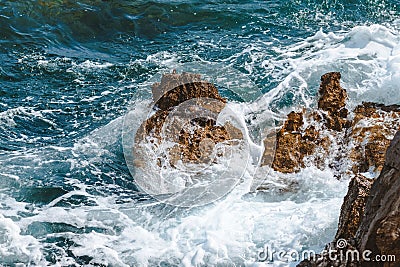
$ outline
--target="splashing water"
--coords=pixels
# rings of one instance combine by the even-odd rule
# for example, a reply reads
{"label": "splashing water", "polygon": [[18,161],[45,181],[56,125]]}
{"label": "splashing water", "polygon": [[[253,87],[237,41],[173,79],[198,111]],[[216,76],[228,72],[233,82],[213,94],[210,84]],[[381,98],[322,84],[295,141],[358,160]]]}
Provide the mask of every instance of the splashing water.
{"label": "splashing water", "polygon": [[[303,107],[315,108],[320,76],[329,71],[341,71],[343,87],[348,91],[350,108],[366,100],[399,105],[400,42],[399,11],[394,1],[362,1],[358,4],[341,1],[296,1],[263,3],[259,1],[219,3],[204,3],[175,1],[171,3],[138,1],[135,5],[122,2],[82,1],[78,3],[29,1],[25,3],[0,3],[0,22],[2,26],[0,81],[0,245],[0,264],[7,265],[87,266],[92,265],[121,266],[266,266],[269,262],[260,262],[259,251],[266,245],[272,245],[277,250],[320,250],[335,234],[340,207],[349,181],[335,179],[330,169],[322,170],[310,166],[295,174],[282,174],[261,168],[257,171],[270,187],[267,191],[254,193],[250,191],[256,165],[250,164],[235,187],[221,198],[207,205],[187,208],[163,204],[141,190],[133,179],[124,157],[123,127],[126,113],[147,114],[150,94],[147,88],[155,74],[179,67],[219,64],[235,71],[225,73],[224,80],[212,79],[249,131],[248,140],[254,141],[253,152],[263,150],[252,134],[270,118],[281,122],[289,111]],[[240,99],[227,82],[236,81],[241,78]],[[273,266],[295,266],[296,262],[276,261]],[[203,75],[213,76],[202,70]],[[236,162],[238,170],[243,166]]]}

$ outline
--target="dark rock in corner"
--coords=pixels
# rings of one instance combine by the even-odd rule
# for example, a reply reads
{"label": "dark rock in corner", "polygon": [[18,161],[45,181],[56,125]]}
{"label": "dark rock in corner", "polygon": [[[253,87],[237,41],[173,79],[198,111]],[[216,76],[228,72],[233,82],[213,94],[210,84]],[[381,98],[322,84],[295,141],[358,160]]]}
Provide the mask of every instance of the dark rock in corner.
{"label": "dark rock in corner", "polygon": [[[381,173],[371,186],[371,181],[365,177],[359,176],[355,177],[350,183],[348,192],[344,200],[342,207],[339,224],[339,228],[335,238],[335,242],[328,244],[324,252],[316,259],[309,259],[302,262],[297,266],[314,266],[318,267],[327,266],[333,266],[346,267],[350,266],[375,267],[400,267],[400,130],[395,136],[387,150],[385,163]],[[344,257],[341,255],[349,255],[356,250],[361,255],[367,251],[367,258],[360,256],[359,261]],[[338,249],[336,241],[340,239],[346,240],[346,245],[342,248]],[[383,259],[382,255],[387,261],[378,261],[374,259]],[[327,251],[334,251],[334,254],[329,255]],[[340,254],[341,258],[335,256]],[[374,258],[377,256],[381,258]]]}
{"label": "dark rock in corner", "polygon": [[352,178],[350,182],[348,187],[348,191],[341,208],[341,212],[339,220],[338,230],[335,237],[335,241],[341,239],[346,239],[346,240],[354,238],[358,229],[364,214],[365,206],[367,200],[370,195],[370,190],[374,180],[365,177],[359,174]]}
{"label": "dark rock in corner", "polygon": [[363,262],[362,266],[400,266],[400,130],[395,136],[387,151],[385,164],[381,173],[371,188],[371,192],[365,207],[365,215],[362,221],[356,236],[359,246],[360,251],[371,250],[373,255],[394,255],[397,262]]}

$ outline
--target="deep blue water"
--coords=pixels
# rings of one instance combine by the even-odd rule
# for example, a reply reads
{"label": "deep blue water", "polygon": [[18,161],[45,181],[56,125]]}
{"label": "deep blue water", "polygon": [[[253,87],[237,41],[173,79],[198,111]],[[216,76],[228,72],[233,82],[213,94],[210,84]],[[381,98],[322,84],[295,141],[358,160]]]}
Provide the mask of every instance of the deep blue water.
{"label": "deep blue water", "polygon": [[[98,219],[101,223],[90,223],[97,218],[86,221],[69,221],[60,211],[61,221],[50,219],[52,215],[44,212],[48,205],[70,211],[78,207],[90,213],[91,208],[99,205],[99,198],[107,199],[112,197],[115,205],[126,202],[137,203],[148,200],[144,193],[139,193],[125,162],[119,130],[107,125],[123,116],[136,92],[138,85],[160,71],[166,70],[170,61],[176,64],[201,61],[225,63],[249,78],[265,94],[278,87],[301,64],[293,65],[293,61],[306,63],[308,52],[313,57],[313,45],[297,48],[291,55],[287,49],[301,43],[321,30],[325,33],[333,32],[339,37],[360,26],[380,25],[397,37],[400,15],[400,2],[392,0],[365,0],[361,1],[341,0],[328,1],[324,0],[248,1],[105,1],[34,0],[30,1],[0,1],[0,218],[4,221],[0,226],[0,243],[7,252],[0,252],[0,263],[13,266],[18,263],[37,265],[49,264],[74,265],[95,264],[96,250],[78,254],[76,249],[79,237],[93,232],[117,237],[124,228],[103,218]],[[319,77],[323,71],[338,70],[346,72],[353,69],[352,63],[343,63],[342,57],[332,63],[326,58],[327,64],[305,72],[310,86],[306,92],[311,99],[315,95]],[[303,101],[294,89],[283,92],[270,108],[287,110]],[[347,85],[363,84],[357,80],[374,73],[369,68],[359,69],[357,76],[344,78]],[[182,265],[183,252],[172,256],[173,260],[157,260],[148,265]],[[121,262],[131,266],[140,265],[139,255],[133,254],[129,257],[117,250]],[[6,228],[14,223],[20,228],[19,238],[8,235]],[[103,265],[124,266],[105,253]],[[139,218],[135,223],[151,226],[155,221]],[[224,97],[236,100],[228,91],[221,90]],[[30,244],[24,252],[17,249],[21,244]],[[163,217],[164,208],[160,210],[154,217]],[[347,40],[331,40],[330,46]],[[325,43],[314,49],[323,51]],[[145,215],[137,211],[132,217]],[[211,258],[203,264],[214,264]],[[86,193],[65,195],[75,191]],[[323,246],[323,237],[316,246]],[[58,202],[50,204],[59,197]],[[121,247],[126,246],[121,240]],[[96,130],[101,132],[97,137]]]}

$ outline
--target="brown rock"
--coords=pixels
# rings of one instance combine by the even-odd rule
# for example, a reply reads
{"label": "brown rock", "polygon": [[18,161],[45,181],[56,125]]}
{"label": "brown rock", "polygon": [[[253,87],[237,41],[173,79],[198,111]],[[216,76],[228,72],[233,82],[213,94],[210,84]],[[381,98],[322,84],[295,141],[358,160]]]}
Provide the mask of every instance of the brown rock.
{"label": "brown rock", "polygon": [[190,123],[192,124],[190,128],[182,129],[179,135],[179,142],[176,149],[180,158],[174,158],[173,161],[181,160],[186,163],[188,162],[195,163],[206,163],[211,161],[212,159],[211,155],[214,150],[215,144],[226,141],[231,139],[228,130],[223,126],[217,126],[215,121],[211,120],[195,120]]}
{"label": "brown rock", "polygon": [[276,140],[277,134],[273,131],[265,133],[267,134],[263,141],[264,149],[260,165],[263,166],[272,166],[273,162],[274,162],[276,153],[275,154],[276,148],[276,144],[277,144]]}
{"label": "brown rock", "polygon": [[239,140],[243,139],[243,135],[241,131],[228,122],[224,125],[217,125],[215,120],[211,119],[198,118],[190,121],[187,125],[183,125],[183,127],[179,127],[179,132],[176,134],[167,134],[175,138],[169,139],[176,142],[176,145],[170,150],[170,165],[175,166],[178,160],[182,160],[183,163],[211,163],[215,157],[223,156],[223,153],[215,150],[215,146],[219,143],[224,143],[234,144],[234,140]]}
{"label": "brown rock", "polygon": [[323,111],[326,111],[323,115],[323,119],[325,120],[325,126],[329,129],[340,131],[344,128],[348,128],[350,125],[347,119],[348,111],[345,107],[347,98],[346,90],[341,87],[340,82],[340,78],[341,76],[339,72],[332,72],[324,74],[321,78],[321,82],[319,90],[320,97],[318,103],[318,108]]}
{"label": "brown rock", "polygon": [[137,143],[142,141],[149,137],[153,139],[156,138],[156,139],[160,139],[161,138],[160,134],[162,129],[162,127],[169,113],[168,111],[158,110],[155,114],[142,123],[137,132],[135,138],[135,142]]}
{"label": "brown rock", "polygon": [[276,139],[276,147],[274,160],[271,166],[276,170],[283,173],[289,173],[299,171],[304,165],[303,158],[307,155],[312,154],[314,150],[316,134],[311,128],[304,131],[302,130],[303,124],[303,113],[290,112],[283,126],[277,134]]}
{"label": "brown rock", "polygon": [[[319,91],[320,97],[318,103],[318,110],[310,113],[309,111],[291,112],[284,124],[276,136],[276,149],[272,165],[275,170],[284,173],[289,173],[298,171],[305,165],[304,160],[306,156],[314,155],[311,162],[321,169],[325,168],[327,155],[334,158],[334,162],[329,163],[328,167],[332,168],[335,172],[335,176],[339,178],[344,175],[357,174],[361,172],[374,171],[379,173],[384,163],[385,152],[395,132],[400,129],[400,106],[396,105],[387,106],[373,103],[364,103],[355,108],[353,121],[347,118],[348,112],[346,108],[347,92],[340,86],[340,73],[332,72],[322,75]],[[261,167],[270,163],[271,151],[264,151]],[[341,147],[351,147],[350,156],[347,150],[343,151]],[[354,163],[348,167],[342,165],[350,160]],[[310,127],[304,128],[305,120]],[[263,147],[267,147],[266,141]]]}
{"label": "brown rock", "polygon": [[[202,80],[199,74],[186,73],[178,74],[175,71],[170,74],[164,74],[160,83],[155,83],[152,87],[153,99],[155,102],[155,112],[152,116],[142,123],[136,134],[136,144],[150,142],[155,150],[161,142],[166,140],[176,143],[173,147],[169,148],[166,156],[171,166],[175,166],[179,159],[186,163],[203,163],[210,162],[214,148],[217,143],[243,138],[242,132],[231,124],[227,123],[222,126],[216,124],[216,118],[225,105],[226,100],[220,96],[216,87],[212,84]],[[142,149],[137,145],[135,148],[135,154],[142,153]],[[166,159],[160,158],[157,164],[161,167]],[[139,154],[136,158],[141,159]]]}
{"label": "brown rock", "polygon": [[187,84],[195,82],[201,82],[201,76],[200,74],[188,73],[183,72],[182,74],[178,74],[175,70],[171,73],[167,73],[162,75],[161,82],[159,83],[154,83],[151,87],[152,89],[153,101],[156,102],[167,92],[181,85]]}
{"label": "brown rock", "polygon": [[186,73],[178,74],[174,72],[170,74],[165,74],[162,76],[161,83],[156,83],[152,85],[152,89],[153,99],[155,103],[155,106],[162,110],[167,110],[184,102],[190,99],[197,98],[212,98],[218,100],[223,103],[226,103],[226,100],[220,96],[217,88],[211,83],[201,80],[201,74]]}
{"label": "brown rock", "polygon": [[361,175],[355,175],[350,182],[348,187],[348,191],[341,208],[341,212],[339,220],[338,230],[335,237],[335,240],[342,239],[346,239],[348,240],[354,238],[356,233],[358,229],[364,214],[365,205],[366,201],[370,194],[370,189],[373,183],[373,179],[367,178]]}
{"label": "brown rock", "polygon": [[176,87],[164,93],[157,101],[155,105],[159,108],[163,110],[167,110],[184,102],[190,99],[197,98],[210,98],[218,100],[225,104],[226,100],[219,95],[218,90],[213,84],[206,82],[193,82],[191,83],[183,84]]}
{"label": "brown rock", "polygon": [[350,154],[350,159],[355,163],[352,167],[353,174],[354,173],[371,171],[380,172],[384,164],[385,157],[385,153],[394,135],[400,128],[400,106],[395,105],[389,106],[367,102],[356,107],[354,111],[354,118],[349,136],[348,136],[350,147],[353,147]]}
{"label": "brown rock", "polygon": [[[306,115],[302,112],[291,112],[288,117],[283,126],[276,135],[276,142],[274,159],[272,163],[274,170],[284,173],[290,173],[299,171],[300,169],[304,167],[304,158],[315,153],[317,146],[325,150],[328,148],[329,140],[321,137],[318,130],[314,126],[310,126],[305,129],[303,129],[305,117],[310,117]],[[261,166],[266,165],[265,163],[269,157],[270,151],[264,151],[263,158]],[[268,147],[267,140],[266,138],[264,141],[264,147]],[[316,164],[318,164],[318,157],[316,157]]]}
{"label": "brown rock", "polygon": [[380,175],[374,183],[371,189],[371,195],[368,199],[365,209],[365,215],[362,221],[356,236],[359,246],[360,251],[370,250],[372,253],[371,257],[378,255],[395,255],[396,262],[363,262],[363,266],[400,266],[400,130],[394,138],[389,147],[386,154],[386,162]]}
{"label": "brown rock", "polygon": [[[299,112],[291,112],[280,131],[276,135],[276,149],[272,167],[277,171],[284,173],[289,173],[299,171],[304,165],[304,158],[315,153],[318,147],[318,156],[315,157],[315,164],[323,169],[324,160],[322,157],[326,156],[330,148],[331,141],[326,137],[321,137],[320,131],[325,130],[331,131],[331,134],[336,135],[338,131],[342,131],[345,128],[349,127],[350,123],[347,119],[347,111],[345,104],[347,97],[347,93],[340,85],[340,73],[333,72],[322,75],[319,91],[320,97],[318,103],[319,112],[315,112],[309,113],[305,111]],[[306,119],[310,125],[319,125],[322,119],[325,127],[320,127],[310,126],[304,129],[304,122]],[[268,151],[263,156],[264,159],[269,157]],[[266,165],[265,162],[270,162],[263,159],[261,166]]]}

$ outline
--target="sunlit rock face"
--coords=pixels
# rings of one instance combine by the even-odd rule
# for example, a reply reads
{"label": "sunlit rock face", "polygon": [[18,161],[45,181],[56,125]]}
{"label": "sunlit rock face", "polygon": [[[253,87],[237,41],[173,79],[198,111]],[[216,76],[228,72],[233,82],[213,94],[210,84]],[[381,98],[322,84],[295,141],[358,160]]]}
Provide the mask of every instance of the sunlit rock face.
{"label": "sunlit rock face", "polygon": [[163,75],[160,83],[156,83],[152,85],[152,89],[153,99],[155,103],[155,106],[162,110],[168,110],[190,99],[199,98],[210,98],[218,100],[222,103],[226,103],[226,99],[222,98],[219,93],[217,88],[212,84],[206,81],[202,81],[200,74],[186,73],[179,74],[174,72],[172,73]]}
{"label": "sunlit rock face", "polygon": [[340,78],[341,76],[339,72],[332,72],[324,74],[321,78],[321,82],[319,90],[320,97],[318,103],[318,107],[322,112],[324,123],[327,128],[337,131],[341,131],[344,129],[349,127],[349,122],[347,119],[348,111],[346,107],[347,94],[345,89],[342,88],[340,84]]}
{"label": "sunlit rock face", "polygon": [[396,105],[389,106],[373,103],[363,103],[350,112],[346,109],[347,94],[340,84],[340,73],[332,72],[322,75],[319,93],[318,106],[316,110],[302,110],[298,112],[291,112],[277,134],[275,155],[272,166],[277,172],[288,173],[296,172],[305,167],[307,163],[314,165],[322,169],[328,167],[334,170],[337,178],[347,175],[369,172],[379,173],[383,167],[385,152],[396,131],[400,129],[400,106]]}
{"label": "sunlit rock face", "polygon": [[366,102],[356,107],[353,112],[354,116],[352,123],[351,131],[348,137],[349,146],[352,148],[350,156],[353,163],[352,170],[354,173],[371,171],[374,172],[381,172],[385,158],[385,153],[394,135],[400,128],[400,106],[397,105],[387,106],[380,104]]}
{"label": "sunlit rock face", "polygon": [[[326,250],[316,259],[303,261],[297,266],[400,266],[400,202],[400,128],[400,106],[396,105],[387,106],[380,104],[367,102],[363,103],[350,112],[346,108],[347,93],[339,84],[340,74],[336,73],[329,73],[322,76],[319,92],[318,110],[313,112],[305,111],[289,114],[288,119],[278,134],[277,143],[277,154],[273,166],[276,170],[284,173],[296,171],[304,166],[304,159],[308,156],[315,154],[322,154],[317,151],[325,151],[324,156],[331,155],[334,162],[329,162],[328,166],[333,169],[339,178],[345,175],[352,177],[349,186],[348,192],[342,205],[337,232],[334,241],[326,245]],[[338,257],[354,250],[361,252],[368,250],[374,255],[394,255],[396,262],[369,262],[362,258],[357,259]],[[314,140],[319,140],[311,146],[308,139],[301,139],[310,129],[310,123],[315,126]],[[319,164],[321,157],[313,156],[314,164],[319,167],[323,168],[327,165]],[[291,136],[297,136],[296,142],[285,141]],[[284,131],[288,131],[286,138],[282,138],[278,135]],[[378,178],[374,179],[365,177],[362,173],[366,173]],[[286,155],[293,161],[282,160],[281,155]],[[339,242],[345,242],[346,246],[338,247]],[[303,147],[311,147],[311,150],[301,149]],[[297,125],[288,130],[288,125]],[[329,137],[324,141],[321,136]],[[297,151],[296,157],[291,156]],[[293,149],[294,144],[299,149]]]}
{"label": "sunlit rock face", "polygon": [[[161,83],[153,83],[152,90],[154,105],[154,114],[141,124],[136,135],[136,145],[145,141],[157,148],[163,141],[172,142],[173,144],[167,147],[164,156],[159,158],[157,164],[161,167],[167,160],[169,166],[174,167],[179,160],[185,163],[209,163],[217,156],[221,156],[221,152],[216,151],[216,145],[220,143],[243,138],[242,132],[229,123],[222,125],[217,125],[217,119],[218,115],[225,106],[226,99],[222,98],[215,85],[201,79],[201,75],[192,73],[184,73],[179,74],[175,72],[162,75]],[[147,160],[140,153],[140,148],[136,147],[137,159]]]}
{"label": "sunlit rock face", "polygon": [[296,172],[305,167],[305,157],[311,157],[307,161],[314,165],[324,168],[327,154],[337,154],[341,151],[335,151],[335,148],[342,146],[345,132],[350,127],[350,121],[347,119],[348,113],[346,106],[347,95],[346,90],[341,87],[340,82],[340,73],[336,72],[333,72],[322,75],[320,84],[318,106],[317,110],[304,110],[290,113],[282,128],[278,131],[276,141],[276,152],[272,167],[278,172],[287,173]]}
{"label": "sunlit rock face", "polygon": [[304,129],[303,112],[291,112],[284,124],[277,134],[276,141],[275,157],[273,161],[273,168],[278,171],[284,173],[289,173],[298,171],[305,165],[303,160],[305,156],[313,154],[317,145],[321,143],[320,136],[313,126]]}

